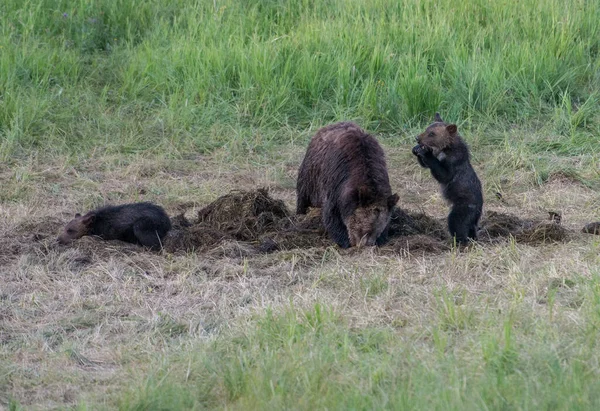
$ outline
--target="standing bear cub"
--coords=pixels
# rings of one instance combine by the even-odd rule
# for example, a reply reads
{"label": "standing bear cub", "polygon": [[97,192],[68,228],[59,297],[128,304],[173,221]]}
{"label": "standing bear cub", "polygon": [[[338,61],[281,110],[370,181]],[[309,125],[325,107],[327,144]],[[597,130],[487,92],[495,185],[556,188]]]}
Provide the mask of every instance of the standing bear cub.
{"label": "standing bear cub", "polygon": [[162,239],[171,227],[170,219],[162,208],[151,203],[146,202],[142,203],[127,204],[116,206],[107,206],[91,211],[84,215],[76,214],[74,219],[67,224],[58,238],[58,243],[67,244],[86,235],[98,236],[105,240],[119,240],[145,246],[155,250],[160,249]]}
{"label": "standing bear cub", "polygon": [[456,124],[446,124],[437,112],[434,122],[421,134],[416,138],[418,145],[414,147],[412,151],[421,166],[430,169],[432,175],[441,185],[444,198],[453,205],[448,218],[448,227],[451,235],[456,238],[456,242],[464,245],[471,240],[476,240],[478,223],[482,213],[483,199],[481,183],[470,162],[469,150],[466,144],[458,133]]}
{"label": "standing bear cub", "polygon": [[392,210],[399,197],[391,191],[384,153],[376,139],[362,130],[359,126],[351,122],[341,122],[321,128],[312,139],[298,173],[297,188],[297,214],[306,214],[308,207],[321,207],[323,223],[330,237],[342,248],[378,245],[385,243]]}

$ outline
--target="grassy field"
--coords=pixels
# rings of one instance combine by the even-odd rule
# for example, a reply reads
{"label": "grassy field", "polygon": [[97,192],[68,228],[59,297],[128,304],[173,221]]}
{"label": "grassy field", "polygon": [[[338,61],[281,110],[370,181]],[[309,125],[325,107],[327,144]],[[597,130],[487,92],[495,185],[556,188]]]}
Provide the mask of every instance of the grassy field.
{"label": "grassy field", "polygon": [[[102,409],[149,410],[222,408],[235,409],[599,409],[600,400],[600,237],[579,232],[585,223],[600,220],[600,2],[595,1],[369,0],[159,1],[93,0],[2,0],[0,10],[0,409]],[[316,246],[264,254],[247,254],[241,245],[226,243],[208,253],[151,253],[131,245],[84,238],[68,248],[54,243],[58,228],[74,214],[107,203],[154,200],[173,216],[185,210],[187,218],[229,190],[264,188],[294,210],[296,173],[309,138],[319,127],[338,120],[355,120],[379,138],[386,150],[392,187],[400,196],[399,207],[443,219],[448,210],[427,170],[420,169],[410,152],[414,137],[438,112],[456,124],[472,149],[473,163],[484,184],[485,210],[544,220],[548,211],[560,211],[569,236],[565,241],[530,245],[511,239],[480,243],[466,252],[348,250]]]}

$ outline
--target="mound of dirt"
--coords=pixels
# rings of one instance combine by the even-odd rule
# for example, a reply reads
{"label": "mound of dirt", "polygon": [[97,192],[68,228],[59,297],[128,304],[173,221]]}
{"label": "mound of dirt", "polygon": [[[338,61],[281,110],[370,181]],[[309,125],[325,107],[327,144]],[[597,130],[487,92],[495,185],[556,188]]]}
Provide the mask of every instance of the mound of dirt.
{"label": "mound of dirt", "polygon": [[199,252],[204,252],[226,240],[232,240],[233,238],[224,232],[202,224],[197,224],[190,227],[184,227],[172,228],[167,234],[163,240],[163,248],[168,252],[175,253],[179,251],[188,252],[194,251]]}
{"label": "mound of dirt", "polygon": [[550,221],[546,220],[541,220],[521,219],[514,215],[488,211],[480,223],[480,230],[478,234],[481,241],[492,241],[495,239],[512,237],[518,242],[532,245],[553,242],[559,242],[566,241],[569,237],[568,230],[563,227],[560,223],[561,219],[555,217],[560,214],[553,212],[549,213],[550,217]]}
{"label": "mound of dirt", "polygon": [[485,215],[483,219],[481,220],[479,230],[479,238],[488,239],[502,237],[516,236],[519,233],[524,229],[526,225],[530,225],[533,223],[522,220],[516,216],[509,214],[499,213],[494,211],[488,211]]}
{"label": "mound of dirt", "polygon": [[326,232],[324,227],[322,223],[321,210],[320,208],[309,208],[308,212],[304,215],[295,215],[290,218],[291,226],[298,229],[315,230],[324,233]]}
{"label": "mound of dirt", "polygon": [[[312,207],[306,215],[291,215],[283,201],[271,198],[266,188],[253,191],[234,191],[217,199],[199,212],[197,221],[189,222],[182,213],[171,218],[173,227],[163,240],[164,250],[171,253],[186,252],[202,253],[209,259],[228,258],[232,259],[245,258],[267,253],[308,250],[320,253],[334,245],[323,226],[320,209]],[[420,213],[416,213],[394,208],[390,222],[388,243],[378,249],[379,254],[409,255],[414,254],[436,254],[452,249],[445,222]],[[550,220],[526,220],[513,215],[489,211],[481,221],[480,242],[491,242],[502,238],[513,237],[517,242],[532,244],[564,241],[569,238],[569,233],[560,223],[560,213],[550,212]],[[43,255],[45,251],[60,247],[54,240],[65,222],[57,218],[49,217],[22,223],[4,233],[4,245],[0,249],[0,265],[13,261],[21,255],[27,253]],[[139,246],[118,241],[103,241],[97,238],[85,237],[72,244],[87,261],[110,258],[116,253],[132,256],[143,255]],[[582,231],[600,234],[600,222],[588,224]]]}
{"label": "mound of dirt", "polygon": [[409,213],[399,208],[395,207],[393,211],[389,227],[388,234],[389,238],[399,237],[419,235],[423,235],[431,237],[435,239],[444,240],[449,238],[446,228],[445,223],[421,213]]}
{"label": "mound of dirt", "polygon": [[[182,216],[173,217],[174,228],[167,235],[164,242],[165,249],[169,252],[186,251],[207,252],[225,242],[238,241],[251,244],[253,252],[267,253],[297,249],[326,248],[333,245],[326,232],[322,223],[320,208],[311,208],[306,215],[291,215],[282,201],[271,198],[267,190],[261,189],[254,191],[235,191],[219,198],[198,212],[198,221],[191,224]],[[399,249],[412,251],[443,250],[449,247],[442,243],[449,238],[444,223],[422,213],[410,213],[395,207],[393,211],[389,231],[390,242],[396,237],[404,240],[393,246]]]}
{"label": "mound of dirt", "polygon": [[266,189],[259,189],[254,191],[235,191],[221,197],[198,212],[198,221],[194,226],[200,226],[220,231],[240,241],[256,241],[261,234],[289,226],[288,218],[290,214],[283,201],[271,198]]}
{"label": "mound of dirt", "polygon": [[532,226],[525,229],[515,237],[517,242],[519,242],[533,245],[536,244],[542,244],[550,242],[563,242],[568,240],[569,236],[568,230],[561,225],[553,221],[544,221],[542,222],[534,223]]}
{"label": "mound of dirt", "polygon": [[[223,247],[224,243],[240,242],[259,243],[265,233],[278,231],[287,229],[293,226],[290,214],[283,201],[271,198],[267,189],[260,189],[253,191],[235,191],[220,197],[198,212],[198,220],[190,223],[182,214],[172,218],[173,227],[164,239],[164,249],[170,253],[194,251],[207,253],[214,248]],[[240,247],[247,247],[240,243]]]}
{"label": "mound of dirt", "polygon": [[171,224],[173,229],[179,229],[187,227],[189,227],[192,225],[189,221],[185,216],[185,212],[182,212],[182,213],[175,216],[171,218]]}

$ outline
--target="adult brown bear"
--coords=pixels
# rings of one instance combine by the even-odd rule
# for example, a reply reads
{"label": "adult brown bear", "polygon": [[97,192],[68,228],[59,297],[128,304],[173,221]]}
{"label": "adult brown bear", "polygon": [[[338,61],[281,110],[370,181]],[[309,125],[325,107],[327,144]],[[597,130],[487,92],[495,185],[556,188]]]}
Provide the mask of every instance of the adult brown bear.
{"label": "adult brown bear", "polygon": [[298,173],[297,188],[297,214],[306,214],[308,207],[320,207],[324,225],[331,238],[341,247],[381,245],[385,242],[392,209],[398,200],[398,196],[391,191],[384,153],[376,139],[362,130],[359,126],[351,122],[341,122],[321,128],[312,139]]}

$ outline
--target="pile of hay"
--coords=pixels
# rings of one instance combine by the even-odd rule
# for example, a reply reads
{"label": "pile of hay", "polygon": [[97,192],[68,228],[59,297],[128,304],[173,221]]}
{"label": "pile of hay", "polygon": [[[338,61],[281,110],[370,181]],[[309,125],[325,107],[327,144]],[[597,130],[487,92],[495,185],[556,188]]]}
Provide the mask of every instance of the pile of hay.
{"label": "pile of hay", "polygon": [[183,216],[177,216],[177,224],[173,221],[174,228],[166,235],[164,247],[168,252],[193,251],[207,252],[212,249],[221,247],[222,243],[235,241],[248,243],[243,252],[248,253],[248,246],[258,253],[268,253],[273,251],[315,247],[332,245],[322,228],[320,210],[312,208],[306,215],[292,216],[283,202],[272,198],[265,188],[252,191],[235,191],[219,198],[198,212],[198,220],[192,223],[188,222]]}
{"label": "pile of hay", "polygon": [[[182,213],[172,218],[172,228],[163,240],[163,247],[168,252],[200,252],[209,257],[227,256],[244,258],[251,255],[299,249],[325,249],[334,245],[323,227],[320,209],[311,208],[306,215],[291,215],[283,201],[272,198],[265,188],[251,191],[234,191],[219,198],[198,212],[198,220],[189,222]],[[445,221],[436,219],[421,213],[413,213],[394,207],[388,233],[389,240],[378,252],[382,254],[390,253],[403,255],[444,252],[451,248]],[[488,242],[503,238],[512,237],[518,242],[530,244],[564,241],[569,237],[568,232],[560,223],[560,214],[550,212],[550,220],[523,220],[513,215],[488,211],[481,222],[479,236],[482,242]],[[44,248],[59,247],[54,240],[64,223],[56,218],[44,218],[44,221],[31,220],[16,227],[4,235],[5,245],[0,250],[0,264],[7,263],[24,253]],[[97,239],[86,238],[78,240],[78,249],[87,255],[102,255],[116,253],[115,243],[124,254],[134,252],[138,247],[132,244],[110,242],[106,244]],[[584,228],[583,232],[600,233],[600,223],[592,223]]]}
{"label": "pile of hay", "polygon": [[397,207],[393,210],[388,232],[389,238],[402,237],[406,236],[421,235],[428,236],[440,240],[447,240],[449,237],[445,223],[422,213],[409,213]]}
{"label": "pile of hay", "polygon": [[263,233],[279,229],[289,225],[289,212],[282,201],[271,198],[266,188],[253,191],[235,191],[221,197],[199,211],[197,221],[189,223],[182,214],[172,219],[173,228],[164,239],[164,247],[167,252],[188,251],[198,251],[205,252],[217,246],[225,241],[257,242]]}
{"label": "pile of hay", "polygon": [[266,189],[259,189],[254,191],[235,191],[221,197],[198,212],[198,220],[197,225],[220,231],[240,241],[248,241],[257,240],[260,235],[267,232],[284,228],[290,225],[288,218],[290,214],[283,201],[272,199]]}
{"label": "pile of hay", "polygon": [[488,211],[480,223],[480,229],[478,236],[481,241],[494,241],[495,239],[512,237],[518,242],[532,245],[553,242],[561,242],[566,241],[569,237],[569,231],[560,224],[561,219],[556,217],[556,213],[550,213],[550,220],[533,220],[521,219],[514,215]]}

